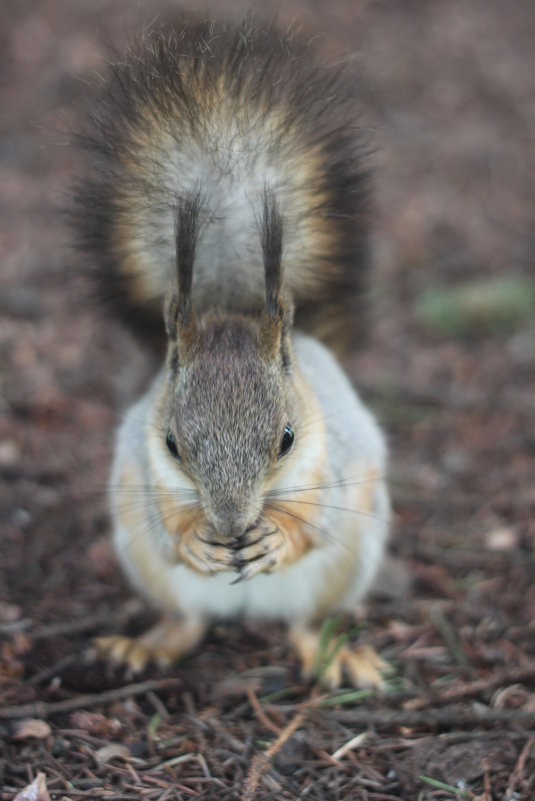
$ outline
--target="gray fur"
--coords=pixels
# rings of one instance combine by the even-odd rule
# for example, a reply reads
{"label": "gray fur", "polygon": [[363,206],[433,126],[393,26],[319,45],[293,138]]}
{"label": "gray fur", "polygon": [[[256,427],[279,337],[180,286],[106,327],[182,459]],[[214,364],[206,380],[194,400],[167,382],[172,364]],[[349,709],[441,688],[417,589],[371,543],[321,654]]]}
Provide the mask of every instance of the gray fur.
{"label": "gray fur", "polygon": [[[274,191],[285,227],[286,288],[296,303],[298,326],[311,327],[317,336],[336,331],[353,345],[359,326],[356,301],[367,263],[367,168],[363,155],[358,76],[347,68],[317,63],[311,45],[289,31],[283,32],[248,15],[238,23],[222,24],[209,19],[197,24],[185,21],[148,30],[127,55],[114,59],[100,91],[98,107],[80,139],[88,154],[87,174],[77,189],[76,223],[80,247],[90,255],[87,265],[100,294],[139,336],[162,334],[161,303],[175,272],[175,225],[177,198],[203,190],[203,234],[197,252],[193,294],[199,312],[215,308],[244,312],[258,309],[263,302],[262,248],[258,233],[267,183]],[[142,287],[134,277],[143,274]]]}
{"label": "gray fur", "polygon": [[267,471],[277,456],[284,429],[296,408],[288,377],[284,377],[280,360],[272,362],[265,359],[259,340],[259,332],[254,320],[238,316],[207,317],[202,321],[193,357],[171,380],[168,403],[169,423],[175,433],[179,452],[183,457],[184,468],[195,482],[208,517],[219,534],[225,536],[239,536],[251,520],[253,508],[259,514],[261,507],[261,488]]}

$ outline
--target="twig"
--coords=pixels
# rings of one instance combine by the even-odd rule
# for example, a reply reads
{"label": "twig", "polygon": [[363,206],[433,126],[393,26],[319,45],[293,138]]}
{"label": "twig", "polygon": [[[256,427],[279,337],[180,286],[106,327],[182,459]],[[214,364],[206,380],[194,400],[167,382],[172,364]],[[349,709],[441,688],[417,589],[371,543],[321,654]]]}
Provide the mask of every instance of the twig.
{"label": "twig", "polygon": [[253,760],[244,784],[244,787],[241,801],[253,801],[259,782],[263,774],[268,768],[271,760],[278,752],[304,721],[309,711],[308,707],[298,712],[285,728],[281,731],[278,737],[266,751],[265,753],[256,755]]}
{"label": "twig", "polygon": [[487,758],[482,758],[482,765],[484,773],[483,775],[484,791],[484,796],[483,801],[492,801],[491,796],[491,788],[489,770],[489,766]]}
{"label": "twig", "polygon": [[33,686],[54,677],[65,668],[79,661],[80,656],[77,652],[73,654],[69,654],[54,664],[32,675],[25,683],[28,686]]}
{"label": "twig", "polygon": [[401,726],[408,727],[424,727],[428,730],[454,727],[458,729],[490,726],[499,722],[526,726],[535,728],[535,713],[511,709],[499,710],[482,707],[456,705],[447,708],[429,709],[421,711],[410,711],[397,709],[381,710],[371,710],[363,708],[359,708],[329,712],[334,719],[347,725],[375,727],[379,729],[396,729]]}
{"label": "twig", "polygon": [[453,657],[460,667],[465,669],[473,679],[475,671],[464,651],[461,643],[453,627],[442,612],[438,605],[434,605],[431,610],[431,619],[435,627],[448,647]]}
{"label": "twig", "polygon": [[256,716],[263,726],[277,736],[280,736],[282,730],[268,718],[261,706],[252,687],[247,687],[247,695],[250,703]]}
{"label": "twig", "polygon": [[109,625],[111,621],[118,624],[124,624],[131,618],[139,614],[144,608],[143,604],[137,599],[130,599],[113,612],[108,610],[91,615],[88,615],[76,620],[53,624],[29,632],[29,636],[34,640],[48,639],[53,637],[84,632],[105,625]]}
{"label": "twig", "polygon": [[[422,542],[417,542],[401,546],[398,551],[402,557],[423,559],[435,564],[441,564],[452,569],[465,569],[479,568],[493,570],[516,564],[519,559],[518,552],[512,551],[474,551],[462,548],[453,548],[447,549]],[[399,501],[420,506],[427,506],[426,500],[408,493],[404,498],[399,497]],[[522,563],[527,571],[535,565],[535,561],[532,556],[522,554]],[[437,503],[432,504],[435,513],[437,510]],[[470,498],[467,505],[474,502]]]}
{"label": "twig", "polygon": [[411,699],[405,703],[405,710],[418,710],[439,704],[446,704],[475,696],[487,691],[495,689],[501,686],[515,684],[535,678],[535,663],[532,662],[521,667],[498,672],[484,679],[480,679],[454,687],[446,689],[438,693],[430,693],[422,697]]}
{"label": "twig", "polygon": [[505,794],[505,798],[512,798],[515,788],[523,778],[525,766],[529,753],[535,741],[535,737],[530,737],[524,746],[519,756],[515,766],[509,778],[507,789]]}
{"label": "twig", "polygon": [[343,758],[348,752],[357,748],[367,739],[369,735],[369,731],[364,731],[357,735],[352,738],[342,746],[335,751],[332,755],[333,760],[337,761]]}
{"label": "twig", "polygon": [[6,636],[10,636],[15,634],[21,631],[25,631],[32,627],[32,622],[30,618],[23,618],[12,622],[0,624],[0,635]]}
{"label": "twig", "polygon": [[184,685],[179,677],[147,681],[129,685],[95,694],[80,695],[63,701],[49,703],[39,702],[0,708],[0,719],[18,719],[28,717],[37,717],[41,719],[45,719],[54,715],[73,711],[77,709],[94,707],[102,704],[106,704],[132,697],[142,695],[148,692],[176,688]]}

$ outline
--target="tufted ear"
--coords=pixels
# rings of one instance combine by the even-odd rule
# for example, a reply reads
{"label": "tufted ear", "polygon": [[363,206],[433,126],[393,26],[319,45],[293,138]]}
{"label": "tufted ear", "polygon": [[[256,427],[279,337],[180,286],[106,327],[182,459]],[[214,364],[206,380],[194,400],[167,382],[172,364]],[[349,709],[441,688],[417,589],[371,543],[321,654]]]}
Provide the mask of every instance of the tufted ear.
{"label": "tufted ear", "polygon": [[168,336],[174,346],[176,342],[180,364],[187,361],[197,338],[197,327],[191,299],[193,268],[200,227],[203,198],[202,192],[199,190],[195,193],[182,196],[179,200],[177,206],[175,230],[176,254],[176,285],[169,291],[165,304],[165,319]]}
{"label": "tufted ear", "polygon": [[285,297],[282,288],[283,221],[277,201],[271,188],[266,185],[264,189],[263,204],[263,213],[261,227],[261,241],[264,265],[266,296],[266,303],[261,326],[261,343],[267,357],[271,359],[277,358],[285,346],[285,341],[291,328],[293,320],[293,305],[289,298]]}

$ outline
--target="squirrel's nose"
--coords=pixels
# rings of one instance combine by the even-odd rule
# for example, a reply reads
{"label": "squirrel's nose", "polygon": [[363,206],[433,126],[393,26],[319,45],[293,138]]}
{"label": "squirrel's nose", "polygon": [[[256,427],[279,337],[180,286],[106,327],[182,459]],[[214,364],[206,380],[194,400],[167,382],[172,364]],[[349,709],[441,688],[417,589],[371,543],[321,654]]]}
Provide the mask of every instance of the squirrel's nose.
{"label": "squirrel's nose", "polygon": [[255,528],[258,522],[257,519],[251,520],[250,515],[238,513],[223,515],[219,516],[213,522],[214,527],[218,535],[222,539],[228,540],[239,539],[245,533]]}

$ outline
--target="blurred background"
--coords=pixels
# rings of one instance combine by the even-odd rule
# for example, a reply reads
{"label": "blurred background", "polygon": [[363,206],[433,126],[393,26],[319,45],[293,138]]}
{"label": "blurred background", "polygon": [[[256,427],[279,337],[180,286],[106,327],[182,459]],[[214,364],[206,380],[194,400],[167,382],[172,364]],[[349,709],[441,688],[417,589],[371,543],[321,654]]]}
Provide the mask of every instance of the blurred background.
{"label": "blurred background", "polygon": [[[363,121],[373,145],[374,191],[373,269],[367,310],[369,334],[351,359],[352,376],[388,432],[392,453],[391,481],[396,513],[392,547],[399,580],[367,612],[375,627],[368,639],[396,665],[403,688],[426,688],[454,674],[473,679],[530,663],[535,645],[535,268],[535,4],[528,2],[432,0],[288,0],[283,4],[264,2],[257,8],[287,25],[298,18],[326,58],[355,57],[363,76]],[[0,662],[0,705],[51,697],[48,685],[26,680],[88,642],[129,596],[109,548],[105,488],[114,427],[124,406],[133,399],[151,370],[128,335],[84,306],[66,224],[59,211],[80,163],[68,135],[87,108],[94,74],[103,71],[106,40],[121,47],[138,27],[166,7],[165,3],[67,0],[3,0],[0,34],[1,115],[0,126],[0,546],[0,624],[6,639]],[[296,669],[276,627],[265,632],[215,633],[195,663],[195,699],[219,671],[241,670],[270,659]],[[416,792],[413,775],[431,760],[423,745],[410,751],[414,766],[404,778],[400,762],[391,794]],[[524,742],[520,741],[491,767],[491,786],[504,791]],[[72,659],[62,676],[63,694],[92,690],[91,678]],[[72,636],[34,637],[31,632],[60,621],[93,620]],[[435,768],[443,781],[467,780],[446,769],[442,751]],[[218,2],[216,13],[238,12],[252,3]],[[519,711],[534,698],[528,682],[514,702]],[[530,797],[526,783],[517,797]]]}

